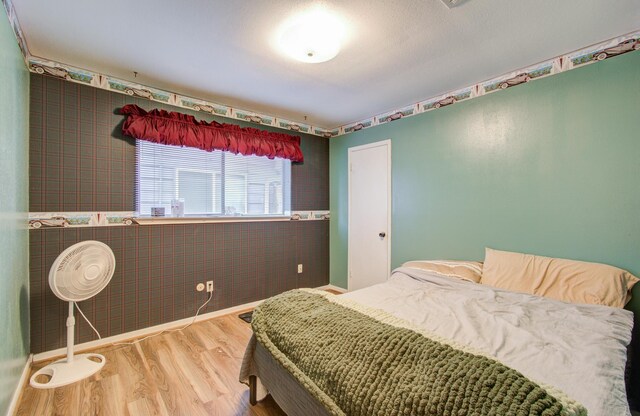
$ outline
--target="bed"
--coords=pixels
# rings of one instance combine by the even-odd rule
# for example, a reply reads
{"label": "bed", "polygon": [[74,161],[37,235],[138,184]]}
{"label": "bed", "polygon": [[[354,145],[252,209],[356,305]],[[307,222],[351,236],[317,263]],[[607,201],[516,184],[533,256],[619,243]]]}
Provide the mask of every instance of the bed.
{"label": "bed", "polygon": [[[630,415],[625,386],[625,368],[633,324],[633,313],[618,307],[569,303],[534,295],[506,290],[414,267],[402,267],[395,270],[387,282],[338,296],[313,290],[289,291],[274,302],[268,301],[257,309],[254,318],[254,334],[245,353],[240,380],[249,385],[252,404],[269,392],[288,415],[368,414],[513,414],[523,410],[517,402],[527,401],[525,414]],[[314,334],[310,328],[325,319],[327,328]],[[341,347],[336,345],[338,339],[351,339],[353,343]],[[406,355],[415,355],[418,362],[407,362]],[[477,374],[494,374],[484,379]]]}

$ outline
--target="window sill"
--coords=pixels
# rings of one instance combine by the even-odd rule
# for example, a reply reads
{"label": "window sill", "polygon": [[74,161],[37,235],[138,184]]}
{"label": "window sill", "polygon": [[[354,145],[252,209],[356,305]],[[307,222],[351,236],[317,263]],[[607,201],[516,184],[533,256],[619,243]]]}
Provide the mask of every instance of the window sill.
{"label": "window sill", "polygon": [[291,221],[291,216],[280,216],[258,217],[243,216],[227,217],[156,217],[147,216],[143,217],[134,217],[133,221],[139,225],[145,226],[146,225],[175,224],[211,223],[226,223],[249,222],[272,222]]}

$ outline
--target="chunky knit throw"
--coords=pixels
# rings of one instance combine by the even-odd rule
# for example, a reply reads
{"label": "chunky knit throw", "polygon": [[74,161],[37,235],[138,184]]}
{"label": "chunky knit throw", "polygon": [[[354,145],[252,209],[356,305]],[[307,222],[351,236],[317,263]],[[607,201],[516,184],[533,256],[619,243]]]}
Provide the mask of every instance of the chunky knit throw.
{"label": "chunky knit throw", "polygon": [[381,311],[372,312],[351,307],[348,300],[339,301],[335,295],[306,290],[293,290],[267,300],[254,310],[252,325],[256,338],[332,415],[545,415],[586,415],[584,408],[560,393],[553,396],[550,391],[492,358],[456,348],[455,344],[408,329],[408,325],[396,325],[395,319]]}

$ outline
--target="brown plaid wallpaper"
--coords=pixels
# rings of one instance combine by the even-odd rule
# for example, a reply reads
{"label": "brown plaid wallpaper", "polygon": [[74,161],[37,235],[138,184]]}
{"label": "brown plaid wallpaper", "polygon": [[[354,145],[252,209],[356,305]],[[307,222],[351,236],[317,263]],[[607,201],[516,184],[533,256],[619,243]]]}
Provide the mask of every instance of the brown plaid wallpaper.
{"label": "brown plaid wallpaper", "polygon": [[[66,303],[58,299],[48,287],[48,272],[55,258],[67,247],[79,241],[94,239],[108,244],[114,251],[117,265],[115,275],[106,289],[94,298],[80,303],[80,307],[104,337],[193,316],[198,308],[206,299],[206,292],[195,292],[197,282],[214,281],[214,297],[201,314],[261,299],[298,287],[316,287],[328,284],[329,229],[327,221],[292,221],[287,222],[230,223],[115,227],[57,228],[30,231],[30,253],[31,347],[33,354],[65,346]],[[97,339],[89,326],[78,316],[76,330],[77,343]],[[304,272],[298,276],[296,266],[300,263],[304,265]]]}
{"label": "brown plaid wallpaper", "polygon": [[[321,286],[329,283],[329,221],[286,221],[281,222],[231,223],[38,229],[30,231],[30,276],[31,350],[37,353],[65,346],[66,304],[55,297],[48,287],[48,272],[56,256],[67,247],[79,241],[93,239],[105,242],[114,250],[117,263],[116,272],[109,286],[95,298],[83,302],[79,305],[103,336],[110,336],[192,316],[206,299],[206,293],[194,291],[198,282],[214,280],[214,298],[201,314],[265,298],[292,288]],[[146,109],[157,108],[176,110],[170,106],[42,76],[31,74],[30,207],[31,212],[130,211],[134,210],[135,145],[133,140],[121,136],[120,129],[123,118],[115,111],[127,103],[135,103]],[[305,164],[292,165],[292,210],[329,210],[329,144],[327,139],[302,134],[302,142]],[[85,342],[97,338],[81,318],[77,318],[76,342]],[[304,264],[304,273],[298,275],[296,265]],[[191,113],[209,121],[216,117]]]}
{"label": "brown plaid wallpaper", "polygon": [[135,141],[121,135],[119,127],[123,118],[114,112],[127,102],[143,100],[39,75],[31,74],[30,117],[30,212],[111,211],[134,211],[135,160]]}
{"label": "brown plaid wallpaper", "polygon": [[[147,110],[158,108],[186,113],[207,121],[230,122],[244,127],[257,125],[235,120],[231,121],[205,113],[174,107],[160,103],[57,79],[43,75],[31,74],[30,121],[30,212],[116,211],[134,211],[135,163],[135,140],[121,135],[121,127],[124,117],[116,111],[126,104],[136,104]],[[321,137],[297,133],[301,138],[301,146],[305,159],[303,164],[292,164],[292,193],[291,204],[292,210],[329,210],[329,140]],[[266,126],[265,130],[283,132],[281,130]]]}

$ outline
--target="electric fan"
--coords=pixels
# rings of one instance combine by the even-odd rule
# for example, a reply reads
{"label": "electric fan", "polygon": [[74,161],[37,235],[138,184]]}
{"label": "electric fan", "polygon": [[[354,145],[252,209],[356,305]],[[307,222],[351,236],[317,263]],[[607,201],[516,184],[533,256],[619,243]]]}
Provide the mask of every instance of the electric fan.
{"label": "electric fan", "polygon": [[[70,384],[90,376],[100,370],[106,362],[105,357],[99,354],[88,353],[74,356],[74,329],[75,325],[74,310],[75,302],[85,300],[97,294],[106,287],[113,275],[115,267],[115,258],[113,252],[106,244],[96,241],[83,241],[72,246],[63,251],[54,262],[49,272],[49,285],[54,294],[62,300],[69,302],[69,315],[66,322],[67,330],[67,356],[42,368],[31,376],[30,385],[35,388],[54,388]],[[41,376],[49,379],[45,382],[36,381]]]}

